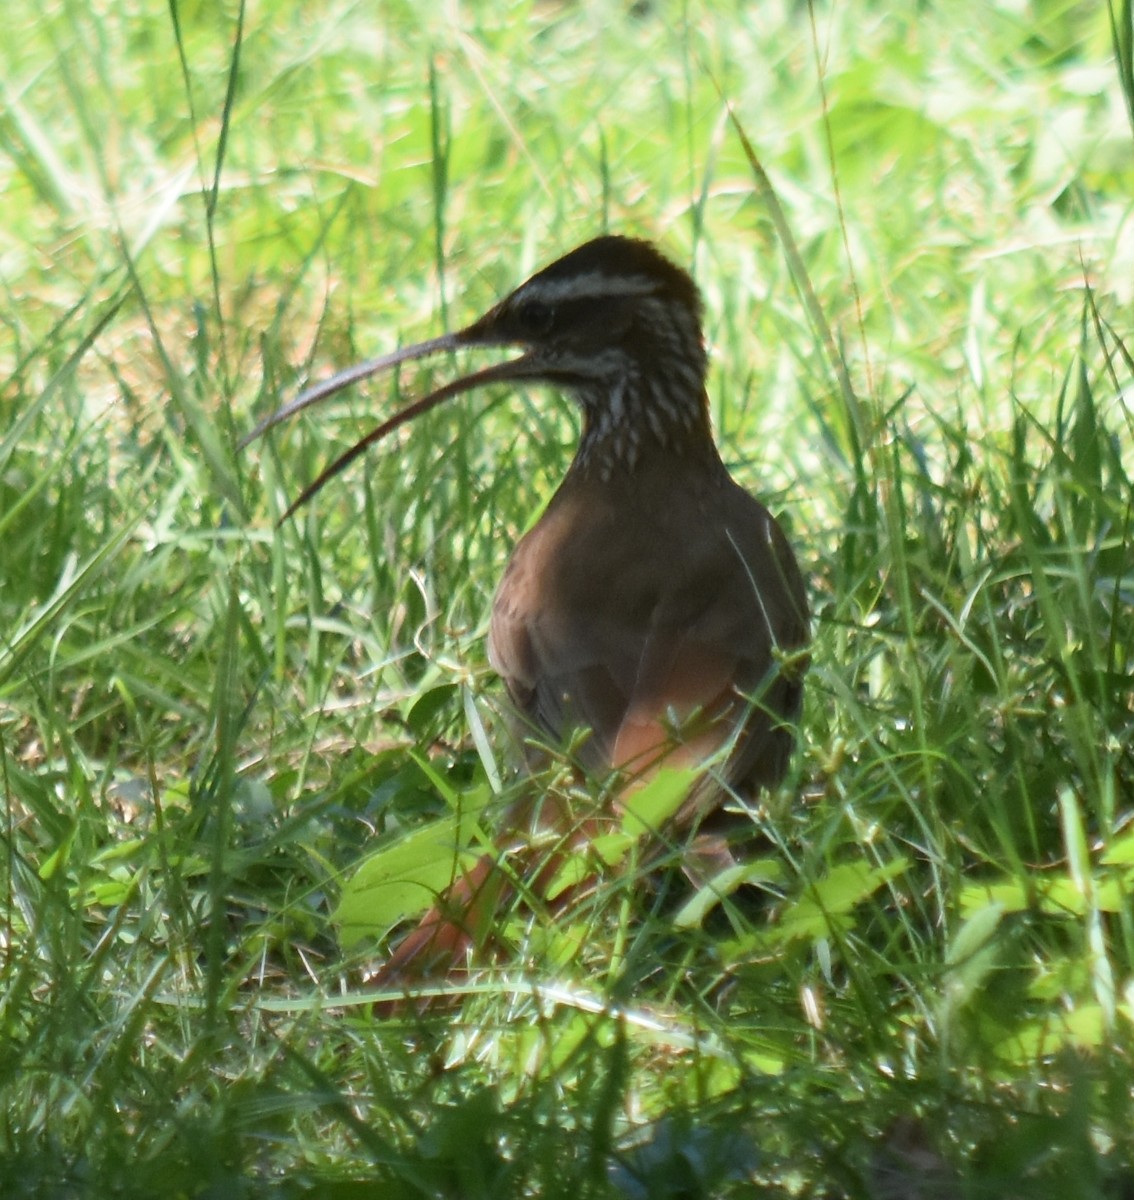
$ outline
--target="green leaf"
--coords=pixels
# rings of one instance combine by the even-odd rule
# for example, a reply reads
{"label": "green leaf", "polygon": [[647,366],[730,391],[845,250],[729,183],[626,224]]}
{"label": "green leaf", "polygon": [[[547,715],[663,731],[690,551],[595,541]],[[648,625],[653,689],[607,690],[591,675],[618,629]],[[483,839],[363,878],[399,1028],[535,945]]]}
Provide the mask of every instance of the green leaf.
{"label": "green leaf", "polygon": [[1006,912],[1000,904],[990,903],[976,910],[973,915],[963,922],[949,944],[946,955],[947,970],[943,978],[942,1013],[943,1023],[947,1023],[949,1014],[966,1004],[977,992],[999,961],[999,948],[994,937]]}
{"label": "green leaf", "polygon": [[331,919],[340,927],[340,943],[347,949],[366,937],[379,938],[402,921],[424,912],[463,869],[472,865],[480,853],[470,849],[477,835],[477,821],[491,795],[486,786],[464,795],[460,813],[415,830],[370,854],[347,883]]}
{"label": "green leaf", "polygon": [[837,866],[824,878],[813,884],[804,896],[785,912],[780,925],[780,935],[792,938],[820,938],[848,927],[849,922],[842,920],[858,905],[891,880],[908,870],[909,861],[903,856],[877,867],[860,861]]}
{"label": "green leaf", "polygon": [[657,833],[676,814],[703,772],[697,769],[661,768],[651,780],[622,801],[623,813],[622,827],[624,832],[633,837]]}
{"label": "green leaf", "polygon": [[679,910],[673,922],[676,927],[686,929],[699,927],[708,913],[718,904],[742,885],[773,882],[782,879],[784,866],[778,860],[762,859],[753,862],[739,863],[720,872],[711,880],[699,889]]}
{"label": "green leaf", "polygon": [[1134,828],[1112,841],[1100,860],[1102,864],[1114,866],[1134,866]]}

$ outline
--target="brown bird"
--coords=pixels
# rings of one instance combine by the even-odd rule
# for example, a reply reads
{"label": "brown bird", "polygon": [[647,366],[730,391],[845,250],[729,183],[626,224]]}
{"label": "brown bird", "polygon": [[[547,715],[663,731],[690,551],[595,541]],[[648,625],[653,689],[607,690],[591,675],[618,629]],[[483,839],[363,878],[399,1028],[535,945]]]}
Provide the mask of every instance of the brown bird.
{"label": "brown bird", "polygon": [[[296,412],[374,373],[439,351],[498,346],[522,346],[522,355],[461,377],[393,416],[329,467],[296,501],[289,514],[370,445],[411,418],[458,393],[501,381],[547,384],[568,394],[582,409],[582,434],[573,462],[543,515],[514,549],[493,602],[488,652],[514,706],[532,732],[555,747],[571,744],[584,770],[597,776],[613,770],[640,781],[659,765],[714,765],[689,791],[675,824],[694,824],[723,801],[725,787],[749,794],[778,782],[785,771],[800,710],[809,620],[804,585],[793,553],[771,513],[732,479],[714,443],[709,419],[701,299],[692,278],[645,241],[606,235],[586,243],[537,273],[470,326],[350,369],[306,392],[261,424],[245,442]],[[483,889],[494,873],[489,856],[453,885],[387,964],[382,977],[387,982],[460,960],[484,918]],[[532,818],[530,804],[510,813],[501,846]],[[574,841],[594,828],[583,821]],[[554,809],[551,822],[570,819]]]}

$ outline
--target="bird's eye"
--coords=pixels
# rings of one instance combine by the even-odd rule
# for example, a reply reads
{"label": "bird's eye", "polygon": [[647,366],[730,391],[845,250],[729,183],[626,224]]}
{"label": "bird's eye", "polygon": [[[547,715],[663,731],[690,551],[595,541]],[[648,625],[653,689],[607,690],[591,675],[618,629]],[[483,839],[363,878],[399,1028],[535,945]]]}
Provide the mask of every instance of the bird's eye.
{"label": "bird's eye", "polygon": [[549,333],[554,323],[555,311],[550,305],[536,299],[525,299],[518,304],[514,311],[515,321],[522,336],[539,337]]}

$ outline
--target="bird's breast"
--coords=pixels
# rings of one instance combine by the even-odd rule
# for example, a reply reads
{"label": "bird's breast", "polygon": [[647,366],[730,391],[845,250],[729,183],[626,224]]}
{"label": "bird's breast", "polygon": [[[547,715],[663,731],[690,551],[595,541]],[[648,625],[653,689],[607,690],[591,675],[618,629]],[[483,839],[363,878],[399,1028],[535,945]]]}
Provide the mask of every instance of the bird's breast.
{"label": "bird's breast", "polygon": [[615,488],[573,486],[570,476],[539,521],[517,544],[493,601],[489,655],[519,710],[545,735],[561,743],[580,729],[588,730],[591,766],[620,766],[654,751],[690,714],[716,714],[722,726],[700,749],[723,739],[734,725],[725,720],[772,670],[775,646],[803,640],[805,617],[799,610],[796,567],[769,513],[722,473],[683,488],[679,471]]}

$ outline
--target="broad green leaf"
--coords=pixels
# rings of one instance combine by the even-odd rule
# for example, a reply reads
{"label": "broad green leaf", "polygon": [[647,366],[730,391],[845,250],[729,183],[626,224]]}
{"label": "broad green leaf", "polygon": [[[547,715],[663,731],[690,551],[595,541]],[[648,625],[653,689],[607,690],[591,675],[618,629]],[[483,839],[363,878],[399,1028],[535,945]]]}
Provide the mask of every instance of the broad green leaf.
{"label": "broad green leaf", "polygon": [[340,927],[340,941],[346,949],[366,937],[381,937],[399,922],[425,911],[453,880],[462,867],[469,867],[480,855],[474,844],[477,819],[491,795],[486,787],[463,797],[462,812],[415,830],[366,857],[346,885],[331,919]]}
{"label": "broad green leaf", "polygon": [[847,929],[849,922],[842,920],[859,904],[888,882],[904,873],[909,865],[908,859],[900,857],[878,867],[859,861],[836,866],[826,877],[812,884],[798,901],[786,911],[780,924],[780,935],[792,938],[818,938],[828,936],[834,929]]}
{"label": "broad green leaf", "polygon": [[1134,866],[1134,827],[1113,841],[1101,857],[1100,862],[1105,865],[1116,866]]}
{"label": "broad green leaf", "polygon": [[624,832],[632,836],[655,834],[674,816],[703,772],[696,769],[662,768],[650,781],[622,801],[623,813],[622,825]]}
{"label": "broad green leaf", "polygon": [[995,1052],[1003,1059],[1019,1065],[1031,1065],[1044,1058],[1070,1048],[1078,1050],[1097,1050],[1109,1044],[1114,1035],[1102,1007],[1087,1002],[1069,1011],[1051,1010],[1041,1019],[1027,1022],[995,1046]]}

